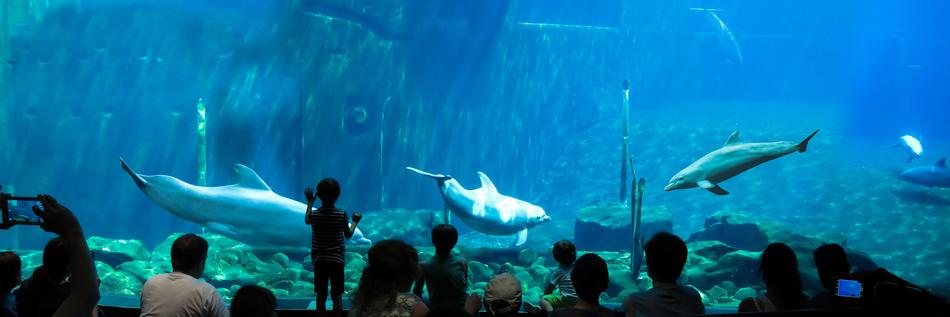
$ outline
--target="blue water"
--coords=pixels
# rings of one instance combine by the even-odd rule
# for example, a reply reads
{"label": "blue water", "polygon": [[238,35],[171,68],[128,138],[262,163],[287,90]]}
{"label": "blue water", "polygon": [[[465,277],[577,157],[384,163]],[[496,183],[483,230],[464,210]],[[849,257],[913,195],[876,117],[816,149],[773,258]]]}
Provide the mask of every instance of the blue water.
{"label": "blue water", "polygon": [[[631,152],[638,174],[648,180],[644,206],[668,209],[675,233],[685,238],[702,229],[707,217],[720,210],[748,213],[804,235],[837,237],[885,267],[927,287],[950,288],[948,226],[950,189],[928,189],[896,180],[895,174],[910,167],[929,165],[950,153],[950,89],[950,41],[943,35],[950,27],[943,15],[950,3],[935,1],[603,1],[579,6],[578,1],[396,1],[376,4],[333,1],[43,1],[4,1],[0,53],[7,61],[0,75],[0,183],[3,191],[23,195],[51,193],[76,212],[90,236],[141,240],[150,250],[176,232],[202,232],[201,227],[167,213],[142,194],[118,165],[121,156],[140,173],[170,175],[194,184],[199,171],[196,104],[200,98],[207,103],[208,185],[233,184],[232,163],[249,165],[279,194],[302,202],[302,190],[324,177],[336,177],[344,186],[340,206],[382,219],[394,208],[442,210],[442,199],[432,181],[404,170],[407,165],[454,176],[467,188],[479,187],[476,171],[486,172],[502,193],[542,206],[555,221],[530,230],[528,246],[545,252],[556,239],[572,238],[574,213],[590,203],[618,200],[623,79],[631,81]],[[719,146],[737,129],[746,142],[796,141],[821,128],[808,150],[765,164],[722,184],[732,195],[720,198],[700,189],[663,193],[665,182],[680,169]],[[49,236],[33,227],[0,232],[0,249],[38,250]],[[924,143],[924,156],[910,164],[894,144],[905,133],[917,137]],[[703,10],[710,9],[730,28],[741,51],[741,63]]]}

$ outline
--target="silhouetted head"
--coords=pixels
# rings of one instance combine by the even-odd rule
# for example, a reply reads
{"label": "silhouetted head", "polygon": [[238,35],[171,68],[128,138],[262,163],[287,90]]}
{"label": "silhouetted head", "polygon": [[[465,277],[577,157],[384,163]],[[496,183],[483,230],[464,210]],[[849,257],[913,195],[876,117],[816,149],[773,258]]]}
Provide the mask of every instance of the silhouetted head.
{"label": "silhouetted head", "polygon": [[172,267],[175,272],[180,272],[188,274],[198,279],[203,273],[205,268],[206,259],[208,252],[208,242],[203,238],[194,234],[185,234],[175,240],[171,248],[171,261]]}
{"label": "silhouetted head", "polygon": [[63,239],[59,237],[52,238],[54,239],[49,240],[44,249],[42,263],[44,270],[51,282],[58,283],[65,279],[69,275],[68,266],[70,258],[68,249]]}
{"label": "silhouetted head", "polygon": [[230,310],[230,316],[235,317],[261,317],[276,316],[277,301],[275,296],[269,289],[256,285],[244,285],[235,294],[233,298]]}
{"label": "silhouetted head", "polygon": [[590,303],[598,303],[600,295],[607,289],[609,282],[609,274],[607,265],[604,259],[597,255],[592,253],[588,253],[583,255],[577,259],[571,272],[571,280],[578,298],[586,301]]}
{"label": "silhouetted head", "polygon": [[332,203],[336,202],[339,197],[341,193],[341,188],[339,184],[336,179],[330,178],[325,178],[318,183],[317,187],[317,191],[316,195],[320,198],[323,203]]}
{"label": "silhouetted head", "polygon": [[798,269],[797,257],[794,251],[787,245],[783,243],[773,243],[768,245],[761,255],[761,264],[760,269],[763,281],[768,291],[777,293],[782,299],[782,301],[785,305],[784,309],[792,309],[803,308],[807,302],[807,298],[802,291],[802,283]]}
{"label": "silhouetted head", "polygon": [[697,187],[695,181],[688,179],[686,174],[682,171],[672,177],[669,182],[664,188],[664,191],[668,191],[681,189],[685,189]]}
{"label": "silhouetted head", "polygon": [[562,266],[568,266],[573,265],[577,258],[576,246],[570,241],[568,240],[561,240],[553,245],[552,252],[553,258]]}
{"label": "silhouetted head", "polygon": [[484,289],[483,306],[492,316],[499,317],[516,316],[521,308],[523,298],[522,293],[522,284],[516,277],[509,273],[502,273],[492,278]]}
{"label": "silhouetted head", "polygon": [[353,307],[363,313],[369,315],[380,313],[395,304],[396,296],[409,288],[418,275],[418,255],[415,248],[399,240],[392,239],[381,241],[372,246],[367,254],[368,262],[362,273],[358,288],[353,294]]}
{"label": "silhouetted head", "polygon": [[453,248],[454,248],[458,240],[458,232],[455,227],[449,224],[440,224],[433,228],[431,232],[431,239],[434,247],[435,247],[437,256],[448,256]]}
{"label": "silhouetted head", "polygon": [[836,287],[836,279],[846,274],[850,273],[851,266],[848,261],[846,252],[839,244],[825,244],[819,247],[813,252],[813,256],[819,278],[824,288],[829,291],[835,291]]}
{"label": "silhouetted head", "polygon": [[687,247],[684,241],[676,235],[666,232],[659,232],[652,237],[646,244],[644,248],[646,259],[648,274],[654,280],[663,282],[674,283],[680,276],[687,260]]}
{"label": "silhouetted head", "polygon": [[21,258],[14,252],[7,251],[5,252],[0,252],[0,298],[3,298],[6,294],[20,283],[21,273]]}

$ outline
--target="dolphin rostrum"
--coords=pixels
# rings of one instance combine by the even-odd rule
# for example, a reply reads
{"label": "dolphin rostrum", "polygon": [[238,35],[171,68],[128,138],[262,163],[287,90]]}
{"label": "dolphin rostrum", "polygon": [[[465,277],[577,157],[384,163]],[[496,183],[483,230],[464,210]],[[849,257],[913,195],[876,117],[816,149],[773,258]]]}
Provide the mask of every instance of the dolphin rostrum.
{"label": "dolphin rostrum", "polygon": [[950,169],[948,169],[945,158],[938,160],[933,166],[918,167],[909,169],[901,173],[898,177],[898,179],[908,182],[929,187],[937,187],[950,188]]}
{"label": "dolphin rostrum", "polygon": [[[178,217],[205,227],[211,231],[261,249],[294,251],[305,250],[310,241],[311,229],[300,221],[307,205],[274,193],[270,188],[252,169],[240,164],[234,164],[234,170],[239,178],[239,182],[231,185],[212,187],[195,186],[182,181],[174,177],[165,175],[143,175],[135,173],[120,157],[121,166],[131,177],[141,191],[160,207]],[[352,237],[352,241],[361,244],[371,244],[371,240],[366,239],[358,229]]]}
{"label": "dolphin rostrum", "polygon": [[450,176],[445,175],[428,173],[412,167],[406,167],[411,171],[435,179],[445,202],[445,208],[460,218],[467,225],[477,231],[491,235],[509,235],[518,233],[518,237],[514,245],[519,246],[525,243],[527,239],[527,230],[539,224],[549,222],[550,218],[542,208],[527,202],[500,194],[486,174],[477,172],[483,186],[477,189],[469,190],[462,187],[460,183]]}
{"label": "dolphin rostrum", "polygon": [[786,141],[763,143],[740,143],[737,131],[731,134],[724,146],[704,156],[682,170],[672,177],[669,183],[663,190],[667,191],[691,188],[698,186],[718,195],[728,195],[729,193],[721,187],[718,184],[761,164],[778,158],[794,152],[805,152],[809,141],[820,131],[816,130],[802,141],[797,143]]}

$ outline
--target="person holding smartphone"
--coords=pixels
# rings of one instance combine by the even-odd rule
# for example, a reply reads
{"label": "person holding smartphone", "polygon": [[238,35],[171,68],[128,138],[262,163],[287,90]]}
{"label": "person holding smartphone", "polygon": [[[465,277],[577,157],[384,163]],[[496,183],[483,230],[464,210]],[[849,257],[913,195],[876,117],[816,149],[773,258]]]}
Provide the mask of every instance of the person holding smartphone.
{"label": "person holding smartphone", "polygon": [[[847,258],[847,254],[843,247],[837,244],[823,244],[814,250],[813,256],[819,279],[822,285],[825,290],[817,294],[811,298],[811,302],[814,307],[818,309],[838,308],[857,307],[861,307],[860,292],[861,284],[855,280],[841,279],[851,273],[851,266]],[[857,283],[857,295],[853,291],[854,287],[847,287],[839,290],[839,286],[842,282],[846,286],[855,286],[852,284]]]}
{"label": "person holding smartphone", "polygon": [[[56,201],[52,196],[46,195],[37,196],[42,208],[33,205],[33,212],[43,220],[40,226],[43,230],[57,234],[58,237],[51,240],[44,252],[44,265],[47,269],[39,270],[39,275],[35,272],[32,279],[23,283],[17,293],[17,308],[19,316],[43,317],[50,316],[58,317],[73,316],[93,316],[99,299],[98,278],[80,223],[70,210]],[[68,274],[70,282],[67,288],[58,287]],[[60,291],[64,297],[52,293]]]}

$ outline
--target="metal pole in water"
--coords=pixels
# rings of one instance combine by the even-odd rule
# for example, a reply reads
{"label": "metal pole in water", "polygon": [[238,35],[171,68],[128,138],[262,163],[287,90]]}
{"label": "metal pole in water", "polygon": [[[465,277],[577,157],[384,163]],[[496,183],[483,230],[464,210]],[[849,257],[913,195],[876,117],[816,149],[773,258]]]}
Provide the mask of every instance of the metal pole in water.
{"label": "metal pole in water", "polygon": [[378,164],[378,174],[380,187],[379,200],[379,206],[380,210],[384,209],[386,197],[385,186],[385,181],[383,172],[384,166],[384,142],[385,120],[386,107],[393,97],[389,96],[383,104],[380,113],[379,133]]}
{"label": "metal pole in water", "polygon": [[620,201],[623,205],[627,203],[627,191],[626,186],[627,180],[629,149],[629,82],[626,78],[622,85],[624,96],[622,112],[623,127],[622,136],[622,145],[620,189],[619,193],[620,197]]}
{"label": "metal pole in water", "polygon": [[634,279],[638,279],[640,271],[644,261],[644,239],[641,226],[643,193],[645,186],[645,179],[641,178],[637,180],[634,171],[633,187],[631,193],[632,198],[631,205],[632,216],[631,220],[632,232],[631,264],[630,270]]}
{"label": "metal pole in water", "polygon": [[203,99],[199,98],[196,108],[197,112],[197,135],[198,139],[197,144],[197,150],[198,178],[197,182],[199,186],[207,186],[207,171],[206,167],[207,163],[206,150],[206,107],[203,101]]}
{"label": "metal pole in water", "polygon": [[295,167],[295,171],[297,179],[296,187],[299,189],[305,187],[305,179],[303,175],[303,171],[306,129],[305,124],[306,120],[305,111],[307,100],[305,76],[305,70],[306,64],[300,60],[298,71],[298,102],[299,132],[299,139]]}
{"label": "metal pole in water", "polygon": [[[207,120],[206,119],[206,107],[202,98],[199,98],[196,106],[197,116],[197,120],[196,127],[198,140],[197,141],[197,158],[198,178],[197,182],[198,186],[207,186],[207,176],[206,127]],[[202,234],[206,233],[206,228],[202,225]]]}

